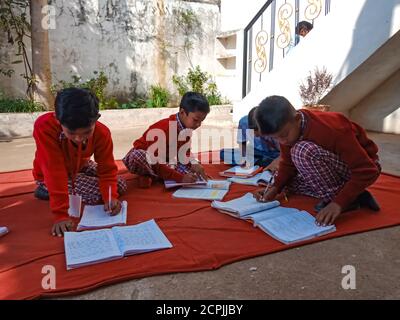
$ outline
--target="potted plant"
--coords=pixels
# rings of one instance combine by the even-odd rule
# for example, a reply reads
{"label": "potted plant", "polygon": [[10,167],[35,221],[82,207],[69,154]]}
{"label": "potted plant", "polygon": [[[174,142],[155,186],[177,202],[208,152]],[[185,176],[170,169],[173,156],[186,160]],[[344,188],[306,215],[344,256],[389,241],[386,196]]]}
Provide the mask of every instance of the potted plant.
{"label": "potted plant", "polygon": [[320,70],[317,66],[314,71],[310,72],[309,76],[305,80],[305,82],[301,83],[299,88],[299,92],[304,108],[311,110],[325,111],[329,111],[329,105],[319,104],[322,98],[329,90],[331,88],[333,76],[329,73],[325,67]]}

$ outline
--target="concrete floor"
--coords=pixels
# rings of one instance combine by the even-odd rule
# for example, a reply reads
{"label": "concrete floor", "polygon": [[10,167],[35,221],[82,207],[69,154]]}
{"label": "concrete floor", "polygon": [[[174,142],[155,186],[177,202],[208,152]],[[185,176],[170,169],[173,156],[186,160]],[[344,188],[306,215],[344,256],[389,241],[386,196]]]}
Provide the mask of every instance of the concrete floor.
{"label": "concrete floor", "polygon": [[[89,293],[67,298],[71,299],[400,299],[400,226],[330,240],[234,263],[225,266],[217,270],[203,272],[170,274],[129,281],[95,290]],[[0,171],[6,171],[30,168],[35,148],[33,140],[29,138],[24,138],[0,143]],[[372,133],[368,133],[379,145],[384,171],[400,175],[399,157],[400,153],[400,136]],[[127,130],[114,130],[113,135],[116,159],[120,159],[130,147],[133,140],[143,132],[143,126]],[[342,290],[341,283],[344,276],[341,272],[344,265],[353,265],[356,270],[356,290]],[[229,143],[224,147],[230,147]]]}

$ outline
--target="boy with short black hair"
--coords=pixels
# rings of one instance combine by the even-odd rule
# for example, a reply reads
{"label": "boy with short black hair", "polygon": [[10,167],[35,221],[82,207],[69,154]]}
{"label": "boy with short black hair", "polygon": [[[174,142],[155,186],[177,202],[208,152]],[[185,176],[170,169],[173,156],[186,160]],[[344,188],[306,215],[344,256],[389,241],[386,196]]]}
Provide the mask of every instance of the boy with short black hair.
{"label": "boy with short black hair", "polygon": [[[69,194],[80,195],[85,204],[93,205],[103,201],[105,205],[105,210],[114,215],[120,213],[121,205],[117,197],[126,190],[126,182],[121,178],[117,176],[117,168],[113,155],[113,145],[110,131],[107,127],[98,121],[99,117],[98,100],[96,96],[86,89],[74,88],[63,89],[58,93],[55,102],[55,112],[50,112],[41,116],[35,121],[33,133],[37,148],[33,165],[33,175],[38,186],[34,194],[37,199],[50,200],[50,208],[55,217],[55,222],[52,228],[52,235],[57,236],[62,236],[64,232],[72,230],[73,224],[68,214],[69,206]],[[96,162],[89,160],[93,154]],[[108,198],[111,187],[111,199]]]}
{"label": "boy with short black hair", "polygon": [[316,197],[323,200],[316,205],[315,209],[318,213],[316,217],[317,223],[321,225],[327,225],[332,224],[341,212],[352,210],[364,205],[375,211],[380,210],[379,206],[371,194],[365,189],[376,181],[380,174],[381,170],[377,153],[378,149],[375,143],[367,137],[365,130],[339,113],[333,112],[323,112],[304,110],[295,110],[288,100],[280,96],[272,96],[263,100],[257,109],[255,118],[261,134],[277,138],[281,146],[281,159],[278,172],[273,185],[264,196],[261,192],[255,195],[261,201],[274,199],[287,185],[290,192]]}
{"label": "boy with short black hair", "polygon": [[200,178],[207,179],[204,169],[190,153],[190,144],[191,132],[200,127],[210,110],[209,104],[207,100],[202,94],[194,92],[186,92],[182,98],[180,104],[179,112],[157,122],[149,127],[140,138],[133,142],[133,147],[122,160],[125,165],[130,172],[139,175],[139,187],[144,188],[149,188],[154,179],[170,180],[174,180],[178,182],[194,182]]}

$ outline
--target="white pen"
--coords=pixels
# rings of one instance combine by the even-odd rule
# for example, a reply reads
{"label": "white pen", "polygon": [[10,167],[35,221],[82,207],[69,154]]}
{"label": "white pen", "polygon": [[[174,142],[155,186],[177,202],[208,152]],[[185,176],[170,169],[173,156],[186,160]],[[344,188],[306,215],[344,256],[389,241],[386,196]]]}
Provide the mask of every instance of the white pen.
{"label": "white pen", "polygon": [[262,198],[263,202],[264,200],[265,195],[269,189],[270,186],[274,177],[275,173],[276,172],[272,172],[271,175],[271,176],[267,185],[265,189],[264,190]]}
{"label": "white pen", "polygon": [[111,186],[109,186],[109,211],[112,212],[112,208],[111,207],[112,203],[111,196]]}

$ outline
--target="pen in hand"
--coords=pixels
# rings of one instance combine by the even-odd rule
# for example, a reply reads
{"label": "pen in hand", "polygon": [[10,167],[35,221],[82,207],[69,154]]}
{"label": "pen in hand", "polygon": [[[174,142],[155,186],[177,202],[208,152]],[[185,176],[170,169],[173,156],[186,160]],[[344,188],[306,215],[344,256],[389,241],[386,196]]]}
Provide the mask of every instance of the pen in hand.
{"label": "pen in hand", "polygon": [[265,199],[264,199],[266,194],[268,191],[272,183],[272,181],[274,177],[275,174],[274,171],[271,175],[271,176],[265,189],[264,190],[262,197],[262,201],[265,201]]}
{"label": "pen in hand", "polygon": [[111,186],[109,186],[109,212],[112,212],[112,206],[111,191]]}

